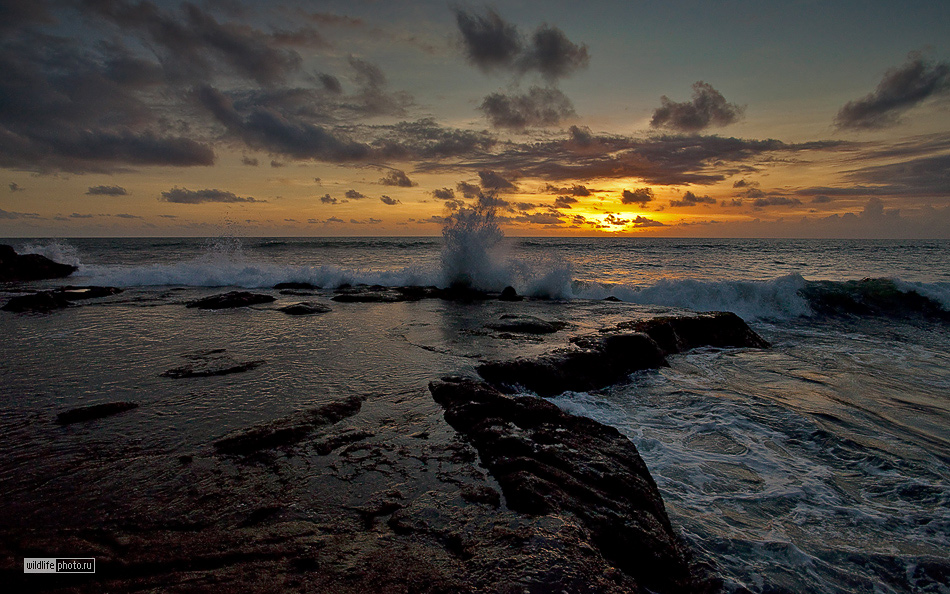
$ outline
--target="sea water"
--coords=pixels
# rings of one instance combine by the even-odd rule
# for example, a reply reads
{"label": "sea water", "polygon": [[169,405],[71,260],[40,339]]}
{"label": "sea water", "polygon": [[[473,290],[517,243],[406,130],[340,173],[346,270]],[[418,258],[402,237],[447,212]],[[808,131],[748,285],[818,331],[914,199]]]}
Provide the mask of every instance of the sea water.
{"label": "sea water", "polygon": [[[146,476],[160,496],[174,490],[149,464],[150,454],[189,452],[231,430],[354,393],[419,388],[440,375],[471,372],[478,361],[544,352],[553,344],[492,342],[477,331],[511,306],[496,302],[462,305],[432,300],[391,304],[339,304],[328,314],[300,319],[270,311],[208,313],[183,308],[186,301],[234,287],[268,291],[284,300],[328,300],[334,288],[349,284],[445,286],[463,274],[471,284],[496,291],[509,284],[523,294],[545,299],[518,304],[525,313],[570,322],[576,334],[642,315],[715,310],[735,311],[772,344],[772,349],[700,349],[671,357],[669,368],[636,373],[626,382],[596,392],[563,394],[551,399],[562,408],[617,427],[636,444],[656,480],[675,526],[700,558],[715,565],[733,592],[950,592],[950,323],[902,309],[900,297],[875,315],[815,308],[808,290],[862,290],[844,282],[882,278],[901,295],[920,294],[938,309],[950,310],[950,241],[911,241],[581,238],[499,238],[478,260],[445,253],[443,238],[412,238],[282,238],[5,240],[21,252],[39,253],[80,267],[69,283],[120,286],[127,290],[113,300],[43,316],[3,314],[0,323],[5,339],[0,349],[0,449],[0,485],[5,507],[37,519],[43,511],[24,503],[27,493],[41,499],[69,498],[75,480],[97,481],[101,488],[127,492]],[[234,357],[267,358],[266,373],[196,382],[185,394],[156,373],[179,365],[188,353],[225,346]],[[53,428],[36,421],[58,410],[104,400],[138,400],[144,412],[95,431]],[[321,286],[315,297],[281,297],[269,287],[290,280]],[[92,451],[113,462],[105,466],[83,463]],[[69,460],[70,472],[50,460]],[[116,503],[103,494],[102,509]]]}

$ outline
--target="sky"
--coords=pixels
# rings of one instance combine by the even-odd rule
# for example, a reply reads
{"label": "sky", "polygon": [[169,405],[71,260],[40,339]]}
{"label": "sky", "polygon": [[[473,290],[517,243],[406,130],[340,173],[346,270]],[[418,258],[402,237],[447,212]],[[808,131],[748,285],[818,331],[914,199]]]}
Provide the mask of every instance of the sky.
{"label": "sky", "polygon": [[438,235],[452,213],[476,203],[492,205],[506,234],[513,236],[589,236],[950,238],[950,4],[946,0],[741,2],[523,1],[490,4],[434,1],[285,1],[0,0],[0,237],[146,236],[275,236]]}

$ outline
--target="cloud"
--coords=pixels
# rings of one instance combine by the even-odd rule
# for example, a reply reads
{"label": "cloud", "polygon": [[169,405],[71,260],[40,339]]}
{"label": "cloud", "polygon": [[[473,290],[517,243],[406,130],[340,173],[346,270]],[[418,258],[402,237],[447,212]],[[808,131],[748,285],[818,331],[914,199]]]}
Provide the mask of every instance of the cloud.
{"label": "cloud", "polygon": [[410,180],[404,171],[396,169],[392,169],[384,177],[379,180],[379,184],[387,186],[404,187],[412,187],[418,185]]}
{"label": "cloud", "polygon": [[564,222],[559,214],[547,212],[548,213],[535,213],[522,215],[511,219],[516,222],[538,225],[553,226],[559,226]]}
{"label": "cloud", "polygon": [[143,217],[136,215],[129,214],[125,213],[119,213],[121,214],[117,214],[111,215],[118,218],[129,219],[142,219]]}
{"label": "cloud", "polygon": [[638,204],[643,205],[654,200],[654,194],[652,189],[648,187],[644,187],[631,191],[626,189],[622,190],[621,199],[622,204]]}
{"label": "cloud", "polygon": [[787,206],[800,205],[801,201],[797,199],[783,196],[770,196],[754,200],[753,205],[756,208],[762,208],[772,206]]}
{"label": "cloud", "polygon": [[481,189],[478,185],[472,184],[465,182],[458,182],[456,188],[457,186],[458,191],[462,194],[464,198],[471,199],[475,198],[481,193]]}
{"label": "cloud", "polygon": [[665,224],[659,221],[653,220],[639,215],[631,221],[634,227],[640,228],[665,226]]}
{"label": "cloud", "polygon": [[813,198],[811,202],[815,204],[824,204],[832,202],[833,198],[827,195],[818,195]]}
{"label": "cloud", "polygon": [[532,86],[527,94],[515,95],[508,95],[501,93],[494,93],[486,96],[479,107],[494,128],[504,128],[522,130],[528,127],[544,127],[558,125],[564,119],[576,116],[572,103],[560,90],[553,88],[543,88]]}
{"label": "cloud", "polygon": [[574,184],[570,187],[558,187],[551,184],[547,184],[542,188],[542,192],[557,194],[568,194],[577,197],[584,197],[589,196],[593,193],[585,185]]}
{"label": "cloud", "polygon": [[126,189],[120,186],[109,186],[102,185],[98,186],[89,187],[85,195],[123,196],[130,194]]}
{"label": "cloud", "polygon": [[701,80],[693,84],[693,101],[680,103],[674,102],[665,96],[661,96],[661,106],[655,110],[650,125],[655,128],[664,128],[679,132],[696,133],[712,126],[724,126],[738,121],[745,109],[735,104],[727,103],[724,97],[710,85]]}
{"label": "cloud", "polygon": [[189,204],[195,204],[208,202],[227,203],[249,203],[266,202],[252,197],[240,197],[229,191],[215,189],[191,190],[176,187],[171,190],[163,191],[161,200],[172,203]]}
{"label": "cloud", "polygon": [[505,22],[494,9],[488,8],[483,15],[473,14],[461,9],[456,9],[456,22],[462,37],[463,47],[469,61],[486,72],[503,67],[511,67],[522,50],[522,38],[515,25]]}
{"label": "cloud", "polygon": [[75,212],[70,215],[69,214],[69,218],[80,218],[84,219],[88,218],[92,218],[96,215],[90,214],[85,214],[75,213]]}
{"label": "cloud", "polygon": [[570,196],[558,196],[555,201],[554,206],[555,208],[568,209],[572,209],[571,204],[577,203],[579,201],[577,199]]}
{"label": "cloud", "polygon": [[285,163],[275,160],[271,160],[270,165],[273,168],[280,168],[285,166]]}
{"label": "cloud", "polygon": [[10,192],[16,192],[25,191],[25,189],[18,184],[14,182],[12,182],[8,184]]}
{"label": "cloud", "polygon": [[382,195],[380,199],[384,204],[389,205],[396,205],[402,203],[397,199],[395,199],[390,197],[386,195]]}
{"label": "cloud", "polygon": [[246,156],[242,156],[242,160],[241,161],[243,165],[248,166],[252,166],[256,167],[259,166],[259,160],[256,158],[250,158]]}
{"label": "cloud", "polygon": [[882,193],[909,196],[943,198],[950,196],[950,154],[918,158],[896,163],[861,168],[847,173],[846,177],[865,183],[882,184]]}
{"label": "cloud", "polygon": [[675,207],[694,206],[698,204],[716,204],[716,200],[708,196],[697,196],[688,190],[684,195],[681,200],[670,200],[670,206]]}
{"label": "cloud", "polygon": [[345,191],[345,198],[353,200],[358,200],[367,198],[367,196],[353,189]]}
{"label": "cloud", "polygon": [[448,200],[455,200],[455,195],[454,191],[450,188],[443,188],[441,189],[437,189],[432,191],[432,195],[436,198],[443,201]]}
{"label": "cloud", "polygon": [[31,219],[40,218],[39,214],[35,213],[26,213],[6,211],[0,208],[0,219],[16,219],[29,218]]}
{"label": "cloud", "polygon": [[355,80],[358,86],[358,92],[343,105],[360,116],[389,115],[401,116],[405,115],[407,107],[412,104],[412,99],[408,94],[400,92],[391,93],[386,90],[387,82],[385,75],[378,66],[362,59],[350,55],[348,62],[354,73]]}
{"label": "cloud", "polygon": [[901,67],[887,71],[875,91],[861,99],[847,102],[839,111],[835,119],[836,127],[843,129],[880,129],[898,124],[900,116],[930,98],[950,95],[950,62],[933,63],[925,60],[919,52],[913,52],[908,57],[908,61]]}
{"label": "cloud", "polygon": [[325,194],[324,196],[320,197],[320,199],[321,203],[328,204],[338,204],[338,200],[336,198],[332,198],[329,194]]}
{"label": "cloud", "polygon": [[456,9],[456,19],[462,42],[462,47],[469,62],[486,72],[505,70],[518,74],[535,71],[550,81],[567,76],[589,64],[588,46],[575,44],[558,28],[545,24],[537,28],[527,41],[515,25],[504,21],[494,9],[487,8],[483,14],[474,14],[461,9]]}
{"label": "cloud", "polygon": [[514,184],[497,173],[490,170],[483,170],[478,172],[478,175],[481,181],[481,187],[488,190],[509,191],[517,190],[517,188]]}
{"label": "cloud", "polygon": [[325,91],[335,95],[342,94],[343,91],[342,86],[338,78],[329,74],[322,73],[317,76]]}
{"label": "cloud", "polygon": [[519,61],[519,67],[525,71],[536,70],[549,80],[553,80],[570,75],[575,71],[586,67],[589,63],[589,57],[586,45],[577,45],[570,41],[559,28],[543,25],[534,32],[531,45]]}

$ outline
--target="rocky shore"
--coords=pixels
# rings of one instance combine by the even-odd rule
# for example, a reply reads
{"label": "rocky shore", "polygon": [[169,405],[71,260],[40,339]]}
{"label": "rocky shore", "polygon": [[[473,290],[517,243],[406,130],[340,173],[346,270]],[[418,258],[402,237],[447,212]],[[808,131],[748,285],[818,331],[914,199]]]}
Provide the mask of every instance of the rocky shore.
{"label": "rocky shore", "polygon": [[[427,390],[356,395],[233,431],[185,455],[156,453],[111,462],[115,467],[149,465],[164,477],[164,487],[143,485],[152,495],[118,498],[108,508],[59,525],[21,525],[6,517],[0,535],[0,577],[16,589],[55,592],[211,591],[456,592],[715,592],[721,587],[714,568],[697,563],[668,518],[659,492],[636,447],[616,430],[592,420],[568,414],[541,398],[569,390],[594,390],[623,380],[632,372],[666,365],[670,355],[701,346],[765,348],[769,345],[735,315],[719,313],[623,320],[594,332],[569,333],[569,322],[543,319],[518,310],[471,332],[543,348],[539,355],[480,362],[469,377],[434,378]],[[521,307],[515,296],[420,288],[352,287],[337,291],[331,299],[344,307],[438,298],[476,304],[490,300]],[[184,365],[155,373],[181,385],[207,378],[258,373],[265,360],[236,358],[223,348],[182,354]],[[177,303],[195,309],[246,308],[330,315],[331,308],[316,302],[281,308],[272,295],[235,292]],[[141,413],[142,407],[122,401],[62,410],[53,421],[67,430],[87,430]],[[98,573],[86,576],[24,575],[21,566],[23,557],[64,557],[95,556]],[[79,289],[67,287],[33,293],[31,297],[72,304]],[[91,288],[82,295],[102,298],[118,291]],[[554,348],[542,351],[549,337],[560,337]],[[276,290],[317,290],[312,286]]]}

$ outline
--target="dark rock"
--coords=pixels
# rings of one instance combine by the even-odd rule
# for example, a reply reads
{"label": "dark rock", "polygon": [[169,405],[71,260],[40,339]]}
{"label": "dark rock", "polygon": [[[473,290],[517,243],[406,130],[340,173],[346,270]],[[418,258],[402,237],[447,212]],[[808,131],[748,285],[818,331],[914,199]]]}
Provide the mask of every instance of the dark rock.
{"label": "dark rock", "polygon": [[45,291],[27,295],[23,295],[11,298],[2,308],[3,310],[18,313],[30,312],[41,313],[47,313],[55,310],[67,308],[71,305],[70,301],[63,296],[51,291]]}
{"label": "dark rock", "polygon": [[351,429],[337,434],[328,436],[314,444],[315,451],[320,455],[327,455],[340,447],[366,439],[375,436],[372,432],[354,429]]}
{"label": "dark rock", "polygon": [[233,291],[228,293],[211,296],[197,300],[187,304],[187,308],[210,309],[221,309],[243,307],[259,304],[274,302],[276,298],[270,295],[258,294],[242,291]]}
{"label": "dark rock", "polygon": [[503,389],[516,391],[520,386],[542,396],[552,396],[568,390],[585,391],[600,388],[623,380],[634,371],[665,366],[666,362],[659,347],[648,335],[639,333],[612,334],[606,337],[592,337],[579,342],[580,349],[549,353],[536,358],[491,362],[480,365],[477,370],[482,377]]}
{"label": "dark rock", "polygon": [[56,423],[64,425],[98,419],[117,414],[132,409],[136,408],[140,405],[132,402],[112,402],[82,407],[73,409],[57,414]]}
{"label": "dark rock", "polygon": [[508,508],[529,515],[574,516],[588,532],[591,545],[646,590],[670,593],[710,592],[716,586],[692,561],[689,551],[673,530],[659,492],[635,446],[615,429],[592,420],[567,414],[545,400],[532,397],[509,397],[482,383],[462,380],[429,384],[433,397],[445,410],[445,420],[467,438],[478,451],[481,461],[500,485]]}
{"label": "dark rock", "polygon": [[317,286],[308,282],[282,282],[273,286],[274,289],[278,289],[309,290],[317,289],[321,288]]}
{"label": "dark rock", "polygon": [[292,290],[288,289],[286,290],[280,290],[278,294],[289,296],[313,296],[317,294],[312,291],[302,290]]}
{"label": "dark rock", "polygon": [[485,327],[493,330],[532,334],[545,334],[554,333],[565,328],[568,324],[558,321],[552,322],[528,315],[505,314],[501,316],[501,321],[486,324]]}
{"label": "dark rock", "polygon": [[103,297],[117,294],[123,292],[120,288],[95,286],[81,287],[66,286],[52,290],[42,291],[12,298],[3,306],[2,310],[20,313],[27,312],[47,313],[55,310],[69,307],[71,302]]}
{"label": "dark rock", "polygon": [[44,256],[36,254],[29,254],[19,255],[10,245],[0,245],[0,282],[21,281],[28,281],[67,277],[78,269],[74,266],[58,263]]}
{"label": "dark rock", "polygon": [[463,485],[460,493],[463,499],[470,502],[485,504],[495,508],[499,508],[501,502],[499,493],[490,487],[482,485]]}
{"label": "dark rock", "polygon": [[345,418],[355,415],[360,411],[364,397],[352,396],[345,399],[312,409],[301,411],[269,423],[259,425],[233,433],[218,440],[214,444],[219,453],[230,454],[249,455],[265,449],[293,445],[300,442],[319,427],[334,424]]}
{"label": "dark rock", "polygon": [[615,296],[610,295],[604,298],[603,297],[603,301],[612,302],[622,302],[620,301],[622,300]]}
{"label": "dark rock", "polygon": [[290,315],[306,315],[330,312],[331,308],[325,305],[312,302],[302,302],[278,308],[283,312]]}
{"label": "dark rock", "polygon": [[902,290],[892,279],[880,278],[866,278],[859,281],[810,281],[798,292],[816,313],[833,316],[881,316],[903,318],[918,316],[946,321],[950,321],[950,313],[940,303],[913,290]]}
{"label": "dark rock", "polygon": [[671,316],[618,324],[618,328],[630,329],[647,334],[657,342],[666,354],[673,354],[703,346],[768,348],[770,345],[750,328],[738,315],[730,312],[711,312],[687,316]]}
{"label": "dark rock", "polygon": [[160,376],[177,379],[186,378],[219,376],[249,371],[262,365],[267,361],[259,360],[239,362],[227,357],[221,357],[184,365],[180,367],[171,369],[164,372]]}
{"label": "dark rock", "polygon": [[506,286],[502,291],[498,298],[501,301],[522,301],[524,298],[518,294],[514,288],[510,286]]}

